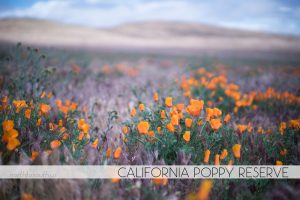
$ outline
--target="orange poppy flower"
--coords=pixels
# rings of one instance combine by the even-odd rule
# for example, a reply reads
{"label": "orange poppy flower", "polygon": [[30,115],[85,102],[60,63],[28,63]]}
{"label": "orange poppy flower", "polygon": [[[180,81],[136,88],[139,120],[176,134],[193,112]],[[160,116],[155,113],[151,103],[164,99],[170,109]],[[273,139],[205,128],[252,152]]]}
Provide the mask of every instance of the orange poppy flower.
{"label": "orange poppy flower", "polygon": [[79,105],[74,102],[71,102],[70,109],[74,112],[77,108],[78,106]]}
{"label": "orange poppy flower", "polygon": [[96,149],[98,145],[99,141],[97,137],[91,145],[92,148]]}
{"label": "orange poppy flower", "polygon": [[130,113],[130,116],[133,117],[136,115],[136,109],[134,108],[133,107]]}
{"label": "orange poppy flower", "polygon": [[18,112],[23,108],[25,108],[29,106],[27,105],[25,100],[15,100],[14,99],[13,104],[16,109],[16,113],[20,113]]}
{"label": "orange poppy flower", "polygon": [[160,135],[161,133],[161,127],[157,127],[157,131]]}
{"label": "orange poppy flower", "polygon": [[65,104],[68,108],[71,104],[71,101],[70,100],[66,100],[65,103]]}
{"label": "orange poppy flower", "polygon": [[186,106],[182,103],[178,103],[176,106],[176,107],[180,112],[184,111],[184,107]]}
{"label": "orange poppy flower", "polygon": [[48,105],[43,103],[40,104],[40,109],[41,113],[45,115],[48,114],[48,113],[51,109],[52,108]]}
{"label": "orange poppy flower", "polygon": [[138,132],[141,134],[147,134],[149,130],[150,126],[148,122],[146,121],[140,121],[142,122],[139,122],[138,126],[137,124]]}
{"label": "orange poppy flower", "polygon": [[179,124],[179,120],[178,115],[173,115],[171,118],[171,122],[173,126],[178,126]]}
{"label": "orange poppy flower", "polygon": [[64,133],[62,139],[63,137],[63,141],[64,140],[68,139],[70,135],[68,134],[70,133]]}
{"label": "orange poppy flower", "polygon": [[247,126],[247,130],[250,134],[253,130],[253,128],[250,122],[249,122]]}
{"label": "orange poppy flower", "polygon": [[238,107],[234,107],[233,112],[236,113],[237,113],[239,108]]}
{"label": "orange poppy flower", "polygon": [[300,119],[293,119],[295,120],[290,120],[289,123],[289,127],[296,130],[300,130]]}
{"label": "orange poppy flower", "polygon": [[32,195],[27,193],[23,193],[22,196],[22,200],[36,200]]}
{"label": "orange poppy flower", "polygon": [[168,179],[166,178],[154,178],[156,179],[152,179],[152,183],[159,186],[163,186],[167,185],[168,181]]}
{"label": "orange poppy flower", "polygon": [[174,115],[178,115],[178,111],[176,107],[177,106],[173,106],[170,112],[170,115],[173,116]]}
{"label": "orange poppy flower", "polygon": [[111,148],[108,148],[106,152],[106,157],[110,157],[111,155]]}
{"label": "orange poppy flower", "polygon": [[214,109],[210,108],[206,108],[206,119],[208,122],[211,118],[220,116],[222,113],[222,111],[217,108],[212,108]]}
{"label": "orange poppy flower", "polygon": [[111,182],[115,184],[120,182],[121,179],[119,178],[113,178],[112,177]]}
{"label": "orange poppy flower", "polygon": [[228,123],[231,118],[230,114],[227,114],[224,118],[224,122],[227,123]]}
{"label": "orange poppy flower", "polygon": [[215,156],[215,165],[220,165],[220,156],[221,155],[217,154]]}
{"label": "orange poppy flower", "polygon": [[84,133],[82,132],[80,132],[78,138],[79,142],[80,141],[83,139],[84,135]]}
{"label": "orange poppy flower", "polygon": [[260,134],[264,134],[265,132],[265,131],[262,127],[258,127],[257,133]]}
{"label": "orange poppy flower", "polygon": [[37,151],[32,151],[31,156],[31,160],[33,161],[39,156],[39,152]]}
{"label": "orange poppy flower", "polygon": [[188,113],[193,116],[199,116],[201,111],[201,107],[194,105],[188,105],[186,109],[187,113]]}
{"label": "orange poppy flower", "polygon": [[144,111],[145,107],[144,104],[140,103],[142,104],[139,104],[139,109],[140,111]]}
{"label": "orange poppy flower", "polygon": [[190,99],[190,105],[193,105],[198,106],[202,109],[203,109],[204,101],[202,100]]}
{"label": "orange poppy flower", "polygon": [[[60,135],[61,134],[67,131],[68,130],[64,127],[60,127],[59,130]],[[57,126],[57,125],[56,124],[56,126]]]}
{"label": "orange poppy flower", "polygon": [[185,124],[186,128],[191,128],[192,124],[193,120],[192,122],[192,119],[188,118],[185,119]]}
{"label": "orange poppy flower", "polygon": [[63,122],[60,118],[58,125],[61,127],[63,126]]}
{"label": "orange poppy flower", "polygon": [[41,118],[39,118],[36,123],[36,125],[38,128],[41,124]]}
{"label": "orange poppy flower", "polygon": [[190,105],[188,105],[186,110],[190,115],[195,116],[199,116],[201,111],[203,108],[204,102],[203,100],[199,100],[191,99],[190,101]]}
{"label": "orange poppy flower", "polygon": [[287,155],[287,149],[283,149],[280,151],[280,155],[283,156]]}
{"label": "orange poppy flower", "polygon": [[228,154],[228,153],[227,149],[223,149],[223,150],[220,156],[220,160],[222,160],[226,158]]}
{"label": "orange poppy flower", "polygon": [[222,125],[221,120],[219,119],[211,119],[209,122],[211,127],[214,131],[218,130]]}
{"label": "orange poppy flower", "polygon": [[40,95],[40,98],[45,98],[46,96],[46,92],[45,91],[41,93],[43,94]]}
{"label": "orange poppy flower", "polygon": [[16,138],[14,137],[10,137],[8,140],[8,142],[6,146],[6,148],[10,151],[14,150],[16,147],[20,145],[20,141]]}
{"label": "orange poppy flower", "polygon": [[153,140],[155,136],[155,132],[153,131],[149,131],[147,134],[147,135],[149,138],[151,142]]}
{"label": "orange poppy flower", "polygon": [[59,99],[58,98],[55,102],[57,107],[58,107],[58,108],[62,106],[62,101]]}
{"label": "orange poppy flower", "polygon": [[175,127],[171,124],[173,123],[169,123],[166,125],[166,129],[167,128],[169,132],[174,133],[175,131]]}
{"label": "orange poppy flower", "polygon": [[204,153],[204,163],[206,163],[206,165],[209,161],[210,154],[210,150],[207,149]]}
{"label": "orange poppy flower", "polygon": [[213,186],[213,182],[210,180],[206,180],[202,181],[202,182],[199,188],[197,195],[197,199],[200,200],[207,200],[209,199],[209,195],[211,190]]}
{"label": "orange poppy flower", "polygon": [[67,116],[69,109],[67,106],[62,106],[60,107],[59,108],[59,112],[60,110],[63,114],[64,113],[65,116]]}
{"label": "orange poppy flower", "polygon": [[201,119],[199,119],[197,123],[198,126],[201,126],[203,124],[203,120]]}
{"label": "orange poppy flower", "polygon": [[165,111],[163,110],[161,110],[160,115],[160,116],[161,119],[165,119],[166,117]]}
{"label": "orange poppy flower", "polygon": [[242,134],[243,133],[247,130],[248,126],[247,128],[247,125],[245,125],[239,124],[235,126],[235,128],[238,132]]}
{"label": "orange poppy flower", "polygon": [[25,118],[30,119],[31,115],[31,109],[28,109],[24,112]]}
{"label": "orange poppy flower", "polygon": [[2,137],[2,141],[5,142],[9,142],[9,139],[14,138],[15,138],[19,135],[18,131],[14,129],[10,129],[9,131],[5,131]]}
{"label": "orange poppy flower", "polygon": [[279,128],[280,134],[283,135],[285,130],[286,130],[287,127],[286,122],[281,122]]}
{"label": "orange poppy flower", "polygon": [[115,150],[114,155],[114,159],[119,159],[121,156],[122,152],[122,148],[120,147],[119,147]]}
{"label": "orange poppy flower", "polygon": [[52,149],[56,149],[60,147],[61,146],[61,142],[58,140],[53,140],[50,144]]}
{"label": "orange poppy flower", "polygon": [[207,101],[207,105],[208,107],[212,107],[213,106],[213,102],[211,101]]}
{"label": "orange poppy flower", "polygon": [[206,121],[209,121],[210,119],[213,115],[213,109],[211,108],[206,108]]}
{"label": "orange poppy flower", "polygon": [[276,160],[276,164],[274,165],[281,166],[283,165],[283,162],[278,160]]}
{"label": "orange poppy flower", "polygon": [[232,148],[233,152],[235,158],[239,159],[240,158],[240,154],[241,146],[240,144],[234,144]]}
{"label": "orange poppy flower", "polygon": [[187,142],[191,141],[190,140],[190,131],[185,131],[184,136],[183,134],[183,139]]}
{"label": "orange poppy flower", "polygon": [[158,94],[159,93],[154,93],[153,98],[154,102],[158,102],[159,97]]}
{"label": "orange poppy flower", "polygon": [[172,97],[166,97],[165,100],[165,105],[168,107],[172,107]]}
{"label": "orange poppy flower", "polygon": [[4,131],[9,131],[13,129],[14,127],[14,121],[12,120],[4,120],[2,123],[3,131],[6,132]]}
{"label": "orange poppy flower", "polygon": [[123,134],[127,134],[129,132],[129,128],[127,126],[123,126],[122,129]]}
{"label": "orange poppy flower", "polygon": [[57,125],[51,122],[49,124],[49,129],[50,131],[54,131],[59,127]]}
{"label": "orange poppy flower", "polygon": [[47,98],[50,99],[53,95],[52,91],[51,93],[50,91],[47,95]]}

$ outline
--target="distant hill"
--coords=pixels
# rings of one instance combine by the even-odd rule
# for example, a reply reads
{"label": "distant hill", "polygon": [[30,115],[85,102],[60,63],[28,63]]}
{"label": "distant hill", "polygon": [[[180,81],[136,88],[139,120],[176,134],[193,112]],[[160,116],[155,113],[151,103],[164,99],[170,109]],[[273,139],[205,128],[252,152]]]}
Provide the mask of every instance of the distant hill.
{"label": "distant hill", "polygon": [[102,48],[106,47],[117,48],[147,48],[170,49],[196,49],[203,50],[207,49],[212,50],[252,50],[267,51],[272,50],[298,52],[300,51],[300,37],[292,36],[287,36],[233,29],[193,23],[155,21],[126,24],[111,28],[105,28],[99,29],[65,24],[42,20],[26,19],[2,19],[0,22],[0,42],[21,42],[29,44],[45,46],[80,47]]}

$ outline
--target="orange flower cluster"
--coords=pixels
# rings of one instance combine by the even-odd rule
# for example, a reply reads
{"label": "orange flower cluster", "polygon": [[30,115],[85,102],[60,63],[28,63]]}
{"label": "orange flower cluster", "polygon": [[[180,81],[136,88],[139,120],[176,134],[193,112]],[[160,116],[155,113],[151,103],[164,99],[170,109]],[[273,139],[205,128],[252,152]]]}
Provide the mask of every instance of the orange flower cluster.
{"label": "orange flower cluster", "polygon": [[247,130],[248,126],[246,125],[241,124],[237,124],[235,127],[236,130],[241,134],[245,132]]}
{"label": "orange flower cluster", "polygon": [[107,64],[101,67],[100,72],[107,75],[118,74],[123,74],[128,76],[135,77],[139,74],[139,70],[136,68],[123,63],[121,63],[111,66]]}
{"label": "orange flower cluster", "polygon": [[64,113],[65,117],[66,117],[69,111],[73,112],[78,108],[78,104],[77,104],[74,102],[68,100],[67,99],[63,105],[63,102],[59,99],[55,101],[56,103],[56,105],[57,107],[60,112]]}
{"label": "orange flower cluster", "polygon": [[231,98],[235,101],[235,111],[236,111],[241,107],[248,107],[252,105],[254,99],[255,93],[246,94],[242,95],[239,89],[239,86],[235,84],[231,83],[227,85],[226,86],[224,92],[226,96],[230,97]]}
{"label": "orange flower cluster", "polygon": [[184,76],[181,81],[180,88],[181,86],[181,88],[184,92],[184,94],[183,95],[187,97],[191,97],[191,88],[199,85],[199,83],[196,79],[192,77],[188,79],[187,80]]}
{"label": "orange flower cluster", "polygon": [[227,96],[232,98],[233,100],[238,101],[240,99],[241,95],[240,91],[239,90],[239,86],[235,84],[231,83],[226,86],[224,91]]}
{"label": "orange flower cluster", "polygon": [[201,111],[202,111],[204,103],[204,102],[205,101],[201,100],[190,99],[190,105],[188,105],[186,109],[187,113],[188,113],[192,116],[199,116]]}
{"label": "orange flower cluster", "polygon": [[[300,130],[300,119],[292,119],[294,120],[289,120],[288,123],[288,127],[292,129],[299,130]],[[281,122],[279,126],[279,131],[281,135],[284,135],[284,133],[287,128],[287,123],[285,122]]]}
{"label": "orange flower cluster", "polygon": [[[218,154],[218,152],[215,156],[215,165],[220,165],[220,162],[225,159],[228,155],[228,153],[227,149],[223,149],[221,153],[222,154]],[[241,145],[239,144],[234,144],[232,148],[233,152],[233,156],[238,159],[240,158]],[[204,153],[204,158],[203,162],[206,164],[208,164],[209,163],[211,151],[208,148]],[[229,160],[229,161],[228,165],[232,165],[233,160]]]}
{"label": "orange flower cluster", "polygon": [[15,100],[14,99],[13,104],[16,110],[16,113],[19,113],[21,109],[26,108],[29,106],[27,105],[25,100]]}
{"label": "orange flower cluster", "polygon": [[206,121],[208,121],[212,118],[218,117],[222,115],[222,111],[217,108],[212,108],[214,109],[210,108],[206,108]]}
{"label": "orange flower cluster", "polygon": [[[206,86],[206,88],[210,90],[214,90],[218,87],[224,88],[227,82],[227,78],[223,75],[218,76],[214,77],[208,82],[208,84]],[[208,76],[210,76],[209,74]]]}
{"label": "orange flower cluster", "polygon": [[6,148],[11,151],[15,149],[16,147],[20,145],[20,141],[17,138],[19,134],[17,130],[15,129],[14,128],[14,122],[11,120],[5,120],[2,122],[2,126],[4,134],[3,133],[2,140],[3,142],[7,143]]}
{"label": "orange flower cluster", "polygon": [[271,99],[275,99],[281,101],[291,103],[300,103],[300,97],[298,97],[294,95],[293,94],[286,91],[282,92],[279,92],[277,91],[273,88],[269,88],[264,92],[257,92],[257,94],[255,96],[255,100],[259,101]]}
{"label": "orange flower cluster", "polygon": [[296,130],[300,130],[300,119],[293,119],[295,120],[290,120],[289,123],[289,127]]}
{"label": "orange flower cluster", "polygon": [[89,131],[90,127],[88,123],[86,123],[86,121],[82,118],[81,118],[78,123],[78,129],[81,131],[78,138],[80,140],[84,139],[83,138],[83,137],[88,138],[89,138]]}
{"label": "orange flower cluster", "polygon": [[[227,79],[225,75],[221,75],[217,76],[215,74],[208,72],[203,68],[199,68],[197,73],[201,75],[199,81],[192,77],[188,79],[184,78],[182,78],[181,83],[181,88],[184,92],[184,96],[192,97],[191,92],[192,87],[200,86],[205,88],[209,90],[211,92],[211,96],[215,96],[216,94],[216,90],[217,88],[221,88],[224,92],[225,95],[229,97],[235,101],[235,111],[236,111],[241,107],[247,107],[252,105],[254,99],[255,93],[251,93],[242,95],[242,94],[239,89],[239,86],[235,84],[231,83],[227,83]],[[217,98],[219,102],[225,101],[223,100],[225,99],[221,96]],[[207,103],[208,106],[212,106],[213,102],[209,101]]]}

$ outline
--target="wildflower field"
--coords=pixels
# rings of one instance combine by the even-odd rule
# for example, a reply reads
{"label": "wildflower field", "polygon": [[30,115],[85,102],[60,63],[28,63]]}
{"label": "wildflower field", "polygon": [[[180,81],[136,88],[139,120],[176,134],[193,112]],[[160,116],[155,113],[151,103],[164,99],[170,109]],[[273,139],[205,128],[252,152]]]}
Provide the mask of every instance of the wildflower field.
{"label": "wildflower field", "polygon": [[[300,60],[285,58],[253,57],[178,55],[151,53],[112,52],[85,50],[71,50],[39,48],[16,45],[2,45],[0,49],[0,99],[0,138],[0,163],[4,165],[175,165],[300,165]],[[21,199],[26,200],[37,199],[190,199],[300,199],[300,183],[298,179],[290,180],[184,180],[161,179],[145,180],[55,180],[45,179],[33,180],[24,179],[20,180],[0,180],[0,199]]]}

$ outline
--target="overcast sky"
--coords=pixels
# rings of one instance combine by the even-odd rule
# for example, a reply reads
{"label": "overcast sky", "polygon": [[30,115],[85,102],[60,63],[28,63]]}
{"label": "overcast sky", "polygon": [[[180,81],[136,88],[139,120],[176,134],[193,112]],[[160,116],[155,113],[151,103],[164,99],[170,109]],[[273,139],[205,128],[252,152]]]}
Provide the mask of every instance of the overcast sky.
{"label": "overcast sky", "polygon": [[240,0],[188,0],[184,1],[174,0],[83,0],[52,0],[48,1],[36,0],[0,0],[0,18],[21,17],[25,17],[54,20],[61,22],[96,27],[109,27],[124,23],[149,20],[170,20],[194,22],[240,28],[253,30],[300,35],[300,0],[252,0],[248,1]]}

